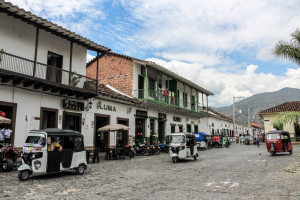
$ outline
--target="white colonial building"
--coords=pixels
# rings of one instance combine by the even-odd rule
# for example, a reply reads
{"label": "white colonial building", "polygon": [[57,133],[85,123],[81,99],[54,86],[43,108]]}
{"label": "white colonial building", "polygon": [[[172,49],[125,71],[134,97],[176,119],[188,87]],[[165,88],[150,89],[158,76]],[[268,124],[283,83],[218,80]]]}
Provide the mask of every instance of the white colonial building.
{"label": "white colonial building", "polygon": [[9,142],[18,147],[22,147],[29,131],[33,129],[54,128],[61,128],[77,130],[87,135],[92,125],[90,121],[87,124],[87,119],[91,111],[87,111],[88,103],[91,98],[98,96],[99,89],[97,82],[97,77],[86,77],[86,64],[87,50],[96,51],[98,55],[110,50],[53,23],[11,4],[11,3],[0,0],[0,100],[0,110],[5,113],[6,118],[12,119],[11,124],[5,125],[0,125],[13,130]]}

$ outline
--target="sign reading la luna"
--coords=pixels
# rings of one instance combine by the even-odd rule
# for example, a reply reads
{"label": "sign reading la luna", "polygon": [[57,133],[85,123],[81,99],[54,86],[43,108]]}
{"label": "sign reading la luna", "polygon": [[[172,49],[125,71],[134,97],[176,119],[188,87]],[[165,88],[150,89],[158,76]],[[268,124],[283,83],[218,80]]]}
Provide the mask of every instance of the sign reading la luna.
{"label": "sign reading la luna", "polygon": [[102,109],[103,110],[111,111],[116,112],[116,107],[114,106],[103,104],[103,106],[101,101],[98,106],[98,108]]}

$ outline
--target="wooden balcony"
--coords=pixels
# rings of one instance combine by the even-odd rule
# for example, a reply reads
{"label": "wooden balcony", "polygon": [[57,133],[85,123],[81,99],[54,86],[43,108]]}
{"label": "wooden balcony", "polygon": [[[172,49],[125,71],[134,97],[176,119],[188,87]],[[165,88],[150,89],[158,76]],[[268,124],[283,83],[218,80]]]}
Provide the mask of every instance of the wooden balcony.
{"label": "wooden balcony", "polygon": [[97,81],[88,77],[69,71],[37,62],[24,58],[4,52],[0,52],[0,74],[1,82],[4,83],[12,82],[12,84],[16,86],[29,87],[33,87],[34,90],[39,90],[51,93],[55,93],[71,97],[75,97],[81,99],[88,99],[97,96]]}
{"label": "wooden balcony", "polygon": [[149,107],[151,107],[157,109],[168,111],[176,113],[180,113],[184,115],[188,114],[188,115],[201,118],[207,116],[208,116],[208,111],[206,107],[202,107],[201,105],[196,102],[190,103],[192,102],[185,101],[181,99],[167,95],[164,95],[161,91],[155,90],[140,89],[134,91],[134,97],[138,99],[143,101],[148,102]]}

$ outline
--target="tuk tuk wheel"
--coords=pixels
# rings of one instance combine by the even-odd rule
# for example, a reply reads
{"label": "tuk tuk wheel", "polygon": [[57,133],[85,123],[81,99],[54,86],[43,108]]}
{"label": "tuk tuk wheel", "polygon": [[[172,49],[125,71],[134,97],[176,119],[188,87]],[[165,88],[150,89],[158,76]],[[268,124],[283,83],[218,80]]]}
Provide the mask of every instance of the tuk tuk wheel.
{"label": "tuk tuk wheel", "polygon": [[172,160],[173,163],[176,163],[178,161],[178,157],[173,157]]}
{"label": "tuk tuk wheel", "polygon": [[30,175],[30,171],[28,170],[21,170],[23,171],[19,171],[18,175],[18,179],[21,181],[27,181],[29,179]]}
{"label": "tuk tuk wheel", "polygon": [[4,171],[9,172],[13,170],[14,164],[12,160],[10,159],[5,159],[3,162],[2,167]]}
{"label": "tuk tuk wheel", "polygon": [[76,169],[76,173],[77,175],[81,175],[84,174],[85,169],[85,165],[84,164],[80,164]]}
{"label": "tuk tuk wheel", "polygon": [[292,149],[289,151],[290,155],[293,154],[293,150]]}
{"label": "tuk tuk wheel", "polygon": [[274,156],[276,155],[276,152],[273,151],[272,153],[271,151],[271,155]]}

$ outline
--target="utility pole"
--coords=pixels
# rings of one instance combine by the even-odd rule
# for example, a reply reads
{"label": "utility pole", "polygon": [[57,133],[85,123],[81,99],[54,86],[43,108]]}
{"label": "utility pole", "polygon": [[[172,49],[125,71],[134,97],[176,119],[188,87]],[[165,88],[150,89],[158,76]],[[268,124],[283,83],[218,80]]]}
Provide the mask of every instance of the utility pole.
{"label": "utility pole", "polygon": [[248,134],[251,135],[250,132],[250,104],[248,107]]}
{"label": "utility pole", "polygon": [[[246,97],[241,96],[239,97],[233,97],[233,127],[234,135],[237,136],[239,136],[236,134],[235,121],[235,107],[234,107],[236,102],[237,102],[242,99]],[[238,100],[235,100],[236,99]]]}

